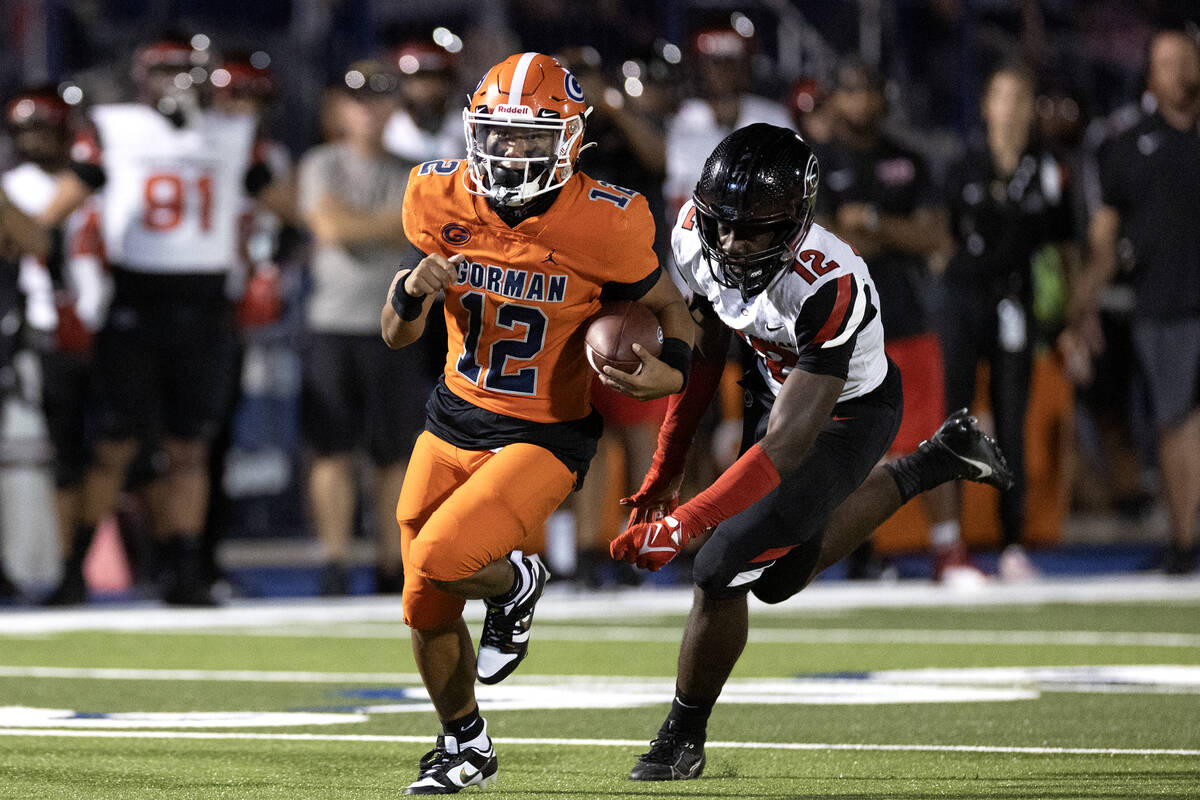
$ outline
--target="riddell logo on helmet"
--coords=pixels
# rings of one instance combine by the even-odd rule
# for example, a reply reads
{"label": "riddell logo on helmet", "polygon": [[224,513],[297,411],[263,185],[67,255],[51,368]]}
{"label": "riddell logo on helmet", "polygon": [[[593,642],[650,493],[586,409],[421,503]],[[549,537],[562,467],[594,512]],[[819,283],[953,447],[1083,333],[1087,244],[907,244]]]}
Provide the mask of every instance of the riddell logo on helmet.
{"label": "riddell logo on helmet", "polygon": [[496,106],[494,113],[499,114],[505,114],[523,116],[532,116],[533,112],[532,108],[522,105],[509,105],[501,104]]}

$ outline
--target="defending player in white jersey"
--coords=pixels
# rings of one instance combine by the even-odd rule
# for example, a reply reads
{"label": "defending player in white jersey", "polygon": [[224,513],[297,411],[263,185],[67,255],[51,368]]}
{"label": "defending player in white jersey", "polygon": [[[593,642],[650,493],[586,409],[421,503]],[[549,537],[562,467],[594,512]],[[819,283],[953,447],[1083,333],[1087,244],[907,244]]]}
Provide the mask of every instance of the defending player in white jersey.
{"label": "defending player in white jersey", "polygon": [[[151,420],[161,425],[165,458],[163,524],[167,541],[164,600],[174,604],[207,605],[212,603],[198,546],[207,504],[209,447],[235,387],[235,326],[225,283],[239,260],[238,224],[246,194],[263,197],[273,180],[268,166],[254,159],[256,121],[252,116],[220,113],[203,107],[195,81],[211,55],[182,40],[160,40],[137,49],[132,67],[139,101],[95,106],[90,113],[97,138],[89,162],[75,170],[82,182],[103,189],[102,228],[116,291],[107,323],[96,341],[101,410],[94,462],[86,475],[83,518],[74,535],[74,550],[84,553],[97,521],[111,510]],[[62,593],[62,603],[83,600],[82,585]]]}
{"label": "defending player in white jersey", "polygon": [[[112,287],[103,263],[95,204],[90,202],[70,216],[62,226],[61,243],[47,259],[27,252],[20,260],[19,287],[24,298],[25,326],[41,364],[41,403],[54,453],[55,504],[66,575],[82,570],[82,559],[71,560],[71,539],[78,517],[84,469],[88,459],[87,417],[93,411],[94,391],[91,379],[92,336],[104,321]],[[13,140],[19,163],[0,176],[4,194],[30,217],[41,218],[55,197],[61,177],[68,170],[73,134],[69,107],[52,87],[37,87],[19,91],[5,106],[4,123]]]}
{"label": "defending player in white jersey", "polygon": [[[778,604],[803,589],[820,571],[845,556],[909,498],[945,481],[963,477],[1006,488],[1012,479],[998,450],[963,411],[955,414],[913,455],[876,467],[898,429],[903,404],[898,369],[885,357],[877,296],[866,265],[847,244],[812,222],[819,178],[817,160],[799,134],[776,126],[758,123],[732,132],[708,157],[691,202],[682,209],[673,236],[674,253],[701,335],[685,392],[672,396],[652,466],[637,494],[622,501],[634,507],[629,528],[611,544],[612,556],[654,570],[669,562],[689,540],[712,530],[694,564],[695,598],[681,647],[675,701],[650,750],[639,758],[629,777],[635,780],[691,779],[702,774],[708,716],[747,640],[747,594]],[[756,351],[756,364],[744,380],[748,396],[741,458],[696,498],[676,507],[687,449],[720,378],[731,330]],[[634,389],[641,377],[610,371],[605,381]]]}

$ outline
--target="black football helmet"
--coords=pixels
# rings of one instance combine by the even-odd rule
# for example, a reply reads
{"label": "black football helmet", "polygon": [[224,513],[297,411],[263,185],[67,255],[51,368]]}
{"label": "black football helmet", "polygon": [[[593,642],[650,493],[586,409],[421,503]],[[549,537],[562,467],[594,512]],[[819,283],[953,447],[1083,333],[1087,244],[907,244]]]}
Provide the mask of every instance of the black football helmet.
{"label": "black football helmet", "polygon": [[[707,159],[693,195],[701,247],[715,280],[723,286],[740,289],[744,301],[764,291],[776,276],[792,266],[796,250],[809,231],[814,217],[819,175],[818,162],[809,145],[795,131],[759,122],[736,130],[723,139]],[[772,235],[766,248],[750,254],[728,254],[721,248],[719,228],[723,226],[735,229],[739,239],[768,232]]]}

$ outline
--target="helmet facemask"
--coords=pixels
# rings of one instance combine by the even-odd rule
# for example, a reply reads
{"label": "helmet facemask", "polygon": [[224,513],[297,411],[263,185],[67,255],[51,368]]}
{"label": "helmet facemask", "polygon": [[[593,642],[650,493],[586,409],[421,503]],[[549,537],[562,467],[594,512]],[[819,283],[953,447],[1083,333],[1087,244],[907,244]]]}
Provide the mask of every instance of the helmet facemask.
{"label": "helmet facemask", "polygon": [[[811,226],[813,215],[811,208],[801,221],[786,216],[771,220],[724,220],[695,200],[701,249],[715,281],[725,287],[738,289],[744,302],[765,291],[774,279],[791,265],[795,258],[795,251]],[[727,253],[721,243],[722,228],[733,228],[735,241],[765,237],[766,245],[751,253]]]}
{"label": "helmet facemask", "polygon": [[550,116],[512,115],[464,110],[464,122],[470,179],[466,187],[473,193],[487,197],[499,206],[520,207],[536,197],[561,188],[574,173],[574,162],[580,149],[584,128],[583,117],[576,116],[565,119]]}

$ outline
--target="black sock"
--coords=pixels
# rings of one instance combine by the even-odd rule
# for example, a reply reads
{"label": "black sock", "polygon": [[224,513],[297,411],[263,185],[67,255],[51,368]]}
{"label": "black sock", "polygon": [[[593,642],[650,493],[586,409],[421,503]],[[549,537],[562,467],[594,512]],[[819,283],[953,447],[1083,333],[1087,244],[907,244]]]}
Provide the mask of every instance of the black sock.
{"label": "black sock", "polygon": [[902,505],[919,494],[956,478],[956,463],[950,454],[937,447],[917,451],[885,464],[896,484],[900,493]]}
{"label": "black sock", "polygon": [[472,711],[460,718],[443,723],[443,730],[446,735],[453,736],[460,745],[474,739],[484,732],[485,728],[483,719],[479,713],[477,705]]}
{"label": "black sock", "polygon": [[167,541],[167,556],[168,568],[173,580],[177,582],[189,582],[204,583],[204,574],[202,544],[197,535],[175,532],[170,535]]}
{"label": "black sock", "polygon": [[688,696],[677,687],[670,711],[659,733],[673,732],[682,734],[690,738],[703,740],[706,735],[707,722],[716,700],[706,700]]}
{"label": "black sock", "polygon": [[84,523],[78,523],[75,527],[70,552],[65,562],[67,566],[74,570],[80,570],[86,555],[94,538],[96,526]]}

